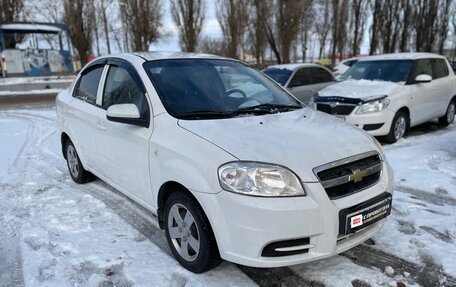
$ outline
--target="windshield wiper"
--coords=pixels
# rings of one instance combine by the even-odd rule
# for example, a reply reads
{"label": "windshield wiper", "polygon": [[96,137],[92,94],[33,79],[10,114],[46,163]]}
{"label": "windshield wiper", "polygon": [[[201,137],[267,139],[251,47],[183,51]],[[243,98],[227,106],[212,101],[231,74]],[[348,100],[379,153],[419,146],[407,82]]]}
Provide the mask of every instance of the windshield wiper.
{"label": "windshield wiper", "polygon": [[201,110],[199,111],[194,111],[177,114],[176,117],[184,119],[199,118],[225,118],[232,117],[235,115],[234,114],[230,112],[218,111],[205,110]]}
{"label": "windshield wiper", "polygon": [[279,104],[263,103],[265,104],[261,104],[242,108],[235,111],[234,112],[238,114],[241,113],[258,113],[262,114],[267,113],[276,113],[286,111],[294,110],[303,108],[302,106],[298,105],[285,105]]}

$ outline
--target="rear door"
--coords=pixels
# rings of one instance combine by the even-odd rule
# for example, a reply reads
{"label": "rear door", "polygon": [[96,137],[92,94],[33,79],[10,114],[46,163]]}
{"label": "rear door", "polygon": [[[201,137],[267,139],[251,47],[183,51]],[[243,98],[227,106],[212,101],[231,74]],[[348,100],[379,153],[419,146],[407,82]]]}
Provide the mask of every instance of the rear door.
{"label": "rear door", "polygon": [[439,88],[437,83],[434,79],[430,82],[426,83],[417,83],[413,80],[419,75],[424,74],[428,75],[433,76],[433,73],[431,59],[420,59],[416,61],[415,66],[412,75],[412,90],[410,110],[411,112],[411,122],[413,125],[427,121],[435,117],[438,109],[435,103],[437,98]]}
{"label": "rear door", "polygon": [[[119,59],[108,61],[108,68],[102,90],[102,97],[100,103],[101,108],[97,116],[97,124],[99,136],[97,143],[97,151],[99,159],[98,171],[106,178],[133,198],[146,204],[153,202],[150,186],[149,167],[149,142],[153,129],[150,104],[143,83],[133,66],[129,63]],[[142,118],[149,121],[149,128],[128,124],[109,121],[106,116],[107,109],[112,105],[127,103],[135,104],[140,112]]]}
{"label": "rear door", "polygon": [[432,59],[433,75],[433,80],[438,88],[437,91],[437,96],[435,100],[436,116],[441,116],[445,114],[450,99],[452,95],[452,89],[454,84],[452,82],[449,75],[449,71],[448,66],[445,59],[437,58]]}
{"label": "rear door", "polygon": [[72,98],[68,113],[68,121],[72,140],[82,161],[83,165],[87,168],[94,168],[96,161],[96,144],[98,132],[96,128],[96,122],[97,120],[95,115],[100,108],[96,106],[97,94],[100,81],[104,68],[104,64],[97,64],[89,67],[83,71],[73,90]]}
{"label": "rear door", "polygon": [[335,82],[333,75],[330,72],[323,68],[317,67],[312,67],[311,70],[312,79],[312,83],[309,87],[312,93],[312,96],[319,91]]}

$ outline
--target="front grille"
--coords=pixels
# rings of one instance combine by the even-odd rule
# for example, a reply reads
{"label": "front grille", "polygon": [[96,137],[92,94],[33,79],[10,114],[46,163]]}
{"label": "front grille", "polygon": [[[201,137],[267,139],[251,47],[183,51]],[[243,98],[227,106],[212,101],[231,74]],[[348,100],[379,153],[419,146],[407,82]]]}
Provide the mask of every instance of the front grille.
{"label": "front grille", "polygon": [[323,186],[330,199],[335,199],[349,195],[364,189],[378,182],[382,171],[382,161],[378,153],[373,151],[337,161],[315,168],[314,172]]}
{"label": "front grille", "polygon": [[356,105],[347,105],[339,104],[334,107],[331,107],[329,103],[317,103],[317,110],[330,114],[335,115],[348,115],[354,110],[355,106]]}

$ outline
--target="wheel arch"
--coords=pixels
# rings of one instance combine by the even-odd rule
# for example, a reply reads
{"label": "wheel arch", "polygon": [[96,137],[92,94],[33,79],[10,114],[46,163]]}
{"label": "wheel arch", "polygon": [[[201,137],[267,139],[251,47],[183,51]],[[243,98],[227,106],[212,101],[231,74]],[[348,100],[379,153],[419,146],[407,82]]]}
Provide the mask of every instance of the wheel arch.
{"label": "wheel arch", "polygon": [[[159,189],[157,200],[157,215],[160,229],[164,229],[164,206],[166,201],[170,195],[174,192],[183,192],[195,200],[199,205],[204,212],[205,212],[198,200],[192,193],[190,190],[180,183],[176,181],[168,181],[163,183]],[[206,218],[208,216],[205,214]]]}
{"label": "wheel arch", "polygon": [[66,140],[71,140],[69,136],[64,132],[62,132],[61,137],[61,145],[62,153],[64,158],[67,159],[66,157],[65,144],[68,141]]}
{"label": "wheel arch", "polygon": [[406,133],[410,130],[411,124],[411,118],[410,109],[406,106],[404,106],[399,109],[398,109],[396,113],[401,112],[405,113],[407,115],[407,119],[406,120],[407,125],[406,129],[407,127]]}

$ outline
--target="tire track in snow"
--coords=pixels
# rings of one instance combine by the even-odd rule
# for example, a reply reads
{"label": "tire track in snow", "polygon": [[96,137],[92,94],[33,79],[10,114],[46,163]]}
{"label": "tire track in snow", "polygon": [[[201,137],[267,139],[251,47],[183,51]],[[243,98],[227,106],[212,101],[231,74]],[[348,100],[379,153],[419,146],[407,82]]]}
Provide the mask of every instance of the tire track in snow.
{"label": "tire track in snow", "polygon": [[456,286],[456,278],[444,273],[441,266],[437,265],[429,256],[423,255],[422,256],[424,263],[423,265],[412,263],[398,257],[369,246],[365,244],[361,244],[339,255],[346,257],[356,264],[370,269],[377,268],[381,270],[385,270],[385,267],[390,266],[394,269],[396,274],[404,274],[409,273],[411,279],[422,286],[431,287],[435,287]]}
{"label": "tire track in snow", "polygon": [[[52,137],[55,133],[55,129],[47,125],[40,125],[44,120],[48,123],[55,121],[51,118],[19,111],[17,112],[3,112],[0,119],[9,119],[13,118],[27,123],[26,139],[21,147],[15,156],[13,163],[8,170],[15,169],[15,174],[9,173],[5,175],[6,179],[6,183],[1,186],[9,186],[12,188],[5,188],[1,191],[3,195],[14,200],[19,199],[17,194],[14,193],[14,185],[22,184],[25,178],[30,180],[37,171],[33,170],[36,166],[28,164],[29,157],[38,155],[44,142]],[[6,206],[2,206],[1,211],[6,211],[6,214],[0,213],[0,224],[2,231],[0,234],[0,259],[0,287],[17,287],[25,286],[24,282],[22,262],[22,253],[20,245],[21,227],[24,219],[14,216],[15,211]]]}
{"label": "tire track in snow", "polygon": [[[167,242],[165,234],[158,226],[158,220],[156,216],[146,209],[133,201],[129,198],[100,180],[84,185],[88,189],[88,193],[104,203],[109,208],[137,230],[140,233],[151,241],[168,255],[174,258]],[[305,279],[287,267],[277,268],[254,268],[238,265],[236,266],[253,281],[260,286],[296,286],[309,287],[313,286],[324,287],[322,283]]]}

